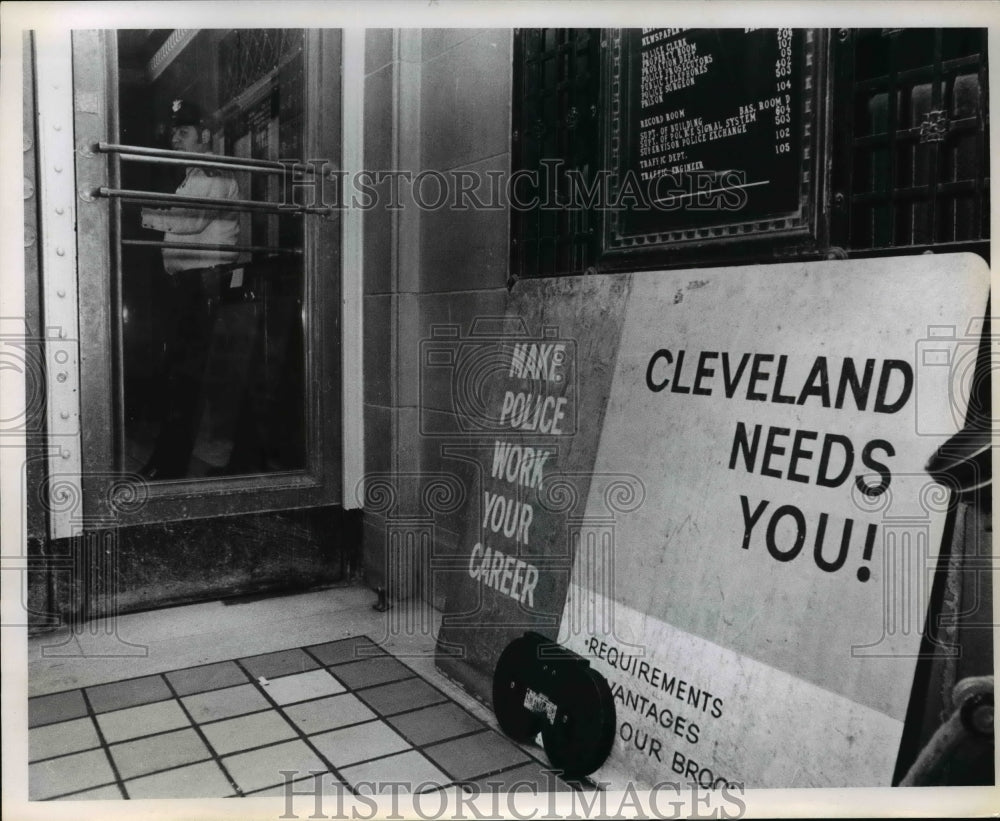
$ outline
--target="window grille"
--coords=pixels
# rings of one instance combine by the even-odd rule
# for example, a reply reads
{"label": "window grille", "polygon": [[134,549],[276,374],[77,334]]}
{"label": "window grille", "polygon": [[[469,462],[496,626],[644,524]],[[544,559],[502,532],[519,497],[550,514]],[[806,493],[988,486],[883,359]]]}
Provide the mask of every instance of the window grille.
{"label": "window grille", "polygon": [[232,31],[224,37],[219,45],[220,99],[232,100],[275,70],[288,59],[303,50],[303,31],[291,29],[245,29]]}
{"label": "window grille", "polygon": [[[597,29],[529,29],[516,32],[514,48],[514,103],[512,171],[535,172],[532,178],[521,177],[512,192],[511,215],[513,224],[512,271],[516,277],[580,273],[593,264],[600,250],[600,212],[597,208],[568,207],[570,177],[577,172],[582,183],[590,188],[602,163],[602,119],[600,110],[601,54],[601,31]],[[538,207],[522,207],[537,196]]]}
{"label": "window grille", "polygon": [[988,110],[986,29],[874,29],[841,32],[837,53],[841,120],[850,124],[835,161],[835,173],[839,178],[839,223],[833,234],[850,251],[910,248],[982,241],[989,237]]}
{"label": "window grille", "polygon": [[[821,186],[819,242],[844,249],[851,256],[935,250],[973,250],[988,257],[989,219],[989,138],[987,29],[924,29],[845,29],[831,31],[828,70],[831,77],[828,135],[820,149],[829,165],[829,186]],[[522,29],[515,33],[511,172],[533,172],[537,177],[515,183],[511,200],[511,273],[513,277],[576,274],[598,265],[601,254],[601,210],[577,200],[569,207],[571,176],[589,188],[597,186],[606,163],[608,99],[601,67],[613,46],[607,29]],[[711,263],[711,248],[700,261]]]}

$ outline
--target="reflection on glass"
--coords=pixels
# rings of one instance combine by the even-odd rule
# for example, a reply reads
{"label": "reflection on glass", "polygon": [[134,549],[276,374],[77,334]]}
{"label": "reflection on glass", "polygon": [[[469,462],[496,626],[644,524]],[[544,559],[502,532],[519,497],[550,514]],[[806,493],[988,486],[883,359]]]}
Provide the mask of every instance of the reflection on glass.
{"label": "reflection on glass", "polygon": [[[305,467],[305,388],[303,219],[295,214],[226,209],[227,200],[252,200],[282,203],[283,179],[280,174],[177,162],[170,157],[145,160],[121,159],[121,188],[210,199],[211,203],[190,204],[122,202],[118,213],[121,261],[121,361],[119,365],[124,415],[122,466],[156,481],[297,470]],[[281,30],[203,30],[192,35],[165,31],[119,31],[119,143],[266,161],[302,155],[302,31]]]}

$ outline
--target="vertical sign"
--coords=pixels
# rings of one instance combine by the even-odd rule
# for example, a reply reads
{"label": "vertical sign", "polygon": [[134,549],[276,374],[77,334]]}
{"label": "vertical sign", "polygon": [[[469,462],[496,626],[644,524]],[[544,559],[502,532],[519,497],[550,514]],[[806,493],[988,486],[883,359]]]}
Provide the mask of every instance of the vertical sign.
{"label": "vertical sign", "polygon": [[[505,317],[480,317],[464,336],[456,326],[439,326],[421,348],[422,380],[430,391],[421,398],[421,409],[446,398],[461,435],[440,440],[453,453],[460,446],[473,468],[460,542],[453,557],[433,560],[436,587],[445,591],[446,602],[437,647],[437,665],[488,702],[496,660],[508,643],[531,629],[555,639],[572,568],[571,523],[582,516],[609,385],[625,293],[624,277],[523,281],[508,299]],[[433,437],[440,410],[426,420],[422,433]]]}

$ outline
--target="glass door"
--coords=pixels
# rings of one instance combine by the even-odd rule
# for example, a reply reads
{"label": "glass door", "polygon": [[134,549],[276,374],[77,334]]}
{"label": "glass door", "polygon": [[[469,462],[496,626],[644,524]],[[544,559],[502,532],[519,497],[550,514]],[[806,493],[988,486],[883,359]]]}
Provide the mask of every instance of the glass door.
{"label": "glass door", "polygon": [[[339,339],[339,213],[316,196],[322,180],[301,157],[319,157],[336,168],[339,160],[339,32],[217,29],[78,32],[73,36],[77,144],[85,149],[76,169],[80,198],[78,253],[81,298],[82,402],[85,509],[93,515],[148,521],[323,504],[340,500]],[[124,482],[136,498],[130,508],[114,501]]]}

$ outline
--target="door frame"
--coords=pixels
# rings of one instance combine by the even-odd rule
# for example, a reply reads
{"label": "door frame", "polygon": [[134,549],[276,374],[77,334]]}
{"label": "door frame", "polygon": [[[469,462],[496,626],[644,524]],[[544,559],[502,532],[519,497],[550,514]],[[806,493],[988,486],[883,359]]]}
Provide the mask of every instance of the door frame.
{"label": "door frame", "polygon": [[[115,30],[77,30],[72,34],[73,114],[76,155],[77,265],[79,332],[79,386],[82,513],[54,528],[53,537],[70,535],[82,529],[340,504],[343,494],[341,315],[341,214],[305,217],[304,255],[306,406],[306,468],[300,471],[151,483],[122,469],[123,396],[118,366],[121,361],[121,270],[115,258],[110,201],[94,194],[102,186],[115,186],[113,159],[93,149],[98,141],[117,142],[117,74]],[[334,169],[340,165],[342,70],[340,30],[306,30],[305,49],[304,157],[326,159]]]}

